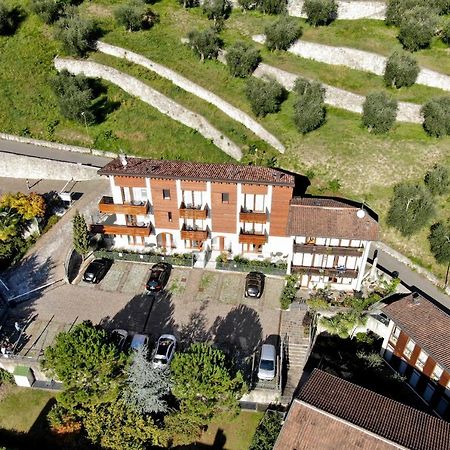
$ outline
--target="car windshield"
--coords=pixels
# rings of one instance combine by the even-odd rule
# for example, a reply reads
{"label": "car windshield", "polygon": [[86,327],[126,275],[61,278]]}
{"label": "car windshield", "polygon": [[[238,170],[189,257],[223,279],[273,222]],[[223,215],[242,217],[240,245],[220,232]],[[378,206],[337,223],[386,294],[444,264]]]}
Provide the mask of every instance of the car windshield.
{"label": "car windshield", "polygon": [[261,360],[260,367],[262,370],[273,371],[274,369],[274,362],[270,360],[263,360],[265,359]]}
{"label": "car windshield", "polygon": [[157,351],[157,355],[165,355],[167,354],[172,343],[170,340],[162,340],[164,341],[160,341]]}

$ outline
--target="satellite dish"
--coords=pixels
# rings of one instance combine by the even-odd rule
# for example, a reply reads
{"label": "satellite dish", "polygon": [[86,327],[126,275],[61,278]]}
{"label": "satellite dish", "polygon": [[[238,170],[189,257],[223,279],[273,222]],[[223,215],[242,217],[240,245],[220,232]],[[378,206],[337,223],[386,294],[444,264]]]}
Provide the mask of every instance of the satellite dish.
{"label": "satellite dish", "polygon": [[364,218],[366,214],[364,210],[363,209],[359,209],[356,214],[358,218],[362,219],[363,218]]}

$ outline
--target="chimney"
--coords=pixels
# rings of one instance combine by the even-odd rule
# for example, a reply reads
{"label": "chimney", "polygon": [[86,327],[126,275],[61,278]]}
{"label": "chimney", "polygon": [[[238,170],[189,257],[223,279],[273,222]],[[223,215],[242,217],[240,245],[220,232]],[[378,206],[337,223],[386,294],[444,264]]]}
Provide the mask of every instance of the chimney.
{"label": "chimney", "polygon": [[127,165],[127,159],[125,154],[121,153],[120,152],[119,157],[120,161],[123,167],[126,167]]}
{"label": "chimney", "polygon": [[411,295],[412,299],[411,300],[411,304],[414,305],[418,305],[422,302],[420,302],[420,297],[419,293],[415,292],[414,291]]}

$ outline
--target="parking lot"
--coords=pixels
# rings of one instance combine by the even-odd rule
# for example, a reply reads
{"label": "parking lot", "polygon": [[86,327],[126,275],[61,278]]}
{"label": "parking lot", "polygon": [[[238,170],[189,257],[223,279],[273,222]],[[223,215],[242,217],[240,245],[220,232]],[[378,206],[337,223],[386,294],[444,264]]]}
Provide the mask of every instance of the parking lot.
{"label": "parking lot", "polygon": [[[183,346],[192,342],[208,340],[228,348],[238,349],[240,354],[249,355],[269,336],[278,334],[280,317],[279,300],[284,281],[279,278],[266,278],[264,293],[260,299],[248,299],[244,297],[245,274],[186,268],[174,268],[165,290],[155,295],[147,295],[144,289],[152,265],[139,263],[115,262],[101,282],[95,286],[81,281],[74,285],[61,285],[44,292],[41,297],[18,306],[14,311],[15,317],[24,320],[31,315],[36,317],[27,330],[30,345],[33,341],[41,349],[52,342],[39,342],[39,335],[51,337],[53,327],[60,329],[66,323],[65,330],[72,324],[87,320],[100,324],[107,329],[122,328],[132,332],[149,334],[154,341],[161,333],[173,333]],[[47,333],[41,333],[45,327]]]}

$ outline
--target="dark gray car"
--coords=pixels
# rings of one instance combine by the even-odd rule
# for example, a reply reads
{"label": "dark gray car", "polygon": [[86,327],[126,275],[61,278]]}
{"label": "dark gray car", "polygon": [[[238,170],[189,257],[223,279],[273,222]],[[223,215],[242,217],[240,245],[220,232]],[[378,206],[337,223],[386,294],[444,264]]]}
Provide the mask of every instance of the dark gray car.
{"label": "dark gray car", "polygon": [[111,260],[104,258],[100,259],[96,259],[90,263],[88,267],[84,273],[83,278],[84,281],[90,283],[99,283],[103,277],[104,277],[111,266],[112,262]]}
{"label": "dark gray car", "polygon": [[164,288],[169,279],[172,267],[170,264],[164,262],[160,262],[152,266],[151,273],[149,278],[146,284],[146,290],[149,292],[157,292]]}
{"label": "dark gray car", "polygon": [[257,272],[251,272],[246,276],[245,289],[245,297],[260,298],[263,292],[264,288],[264,283],[265,277],[263,273]]}

